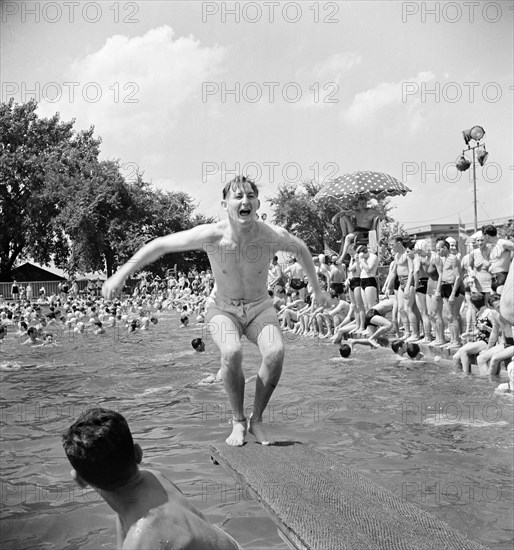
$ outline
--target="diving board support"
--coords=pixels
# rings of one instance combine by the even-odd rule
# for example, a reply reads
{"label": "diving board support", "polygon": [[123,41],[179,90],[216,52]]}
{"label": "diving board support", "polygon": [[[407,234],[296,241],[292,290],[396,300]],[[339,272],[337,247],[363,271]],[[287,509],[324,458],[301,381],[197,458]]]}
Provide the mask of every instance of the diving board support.
{"label": "diving board support", "polygon": [[241,447],[232,447],[223,443],[210,447],[211,459],[222,466],[240,483],[243,490],[262,505],[287,541],[298,550],[434,550],[487,550],[484,546],[470,540],[430,514],[405,501],[349,467],[335,454],[317,451],[310,445],[299,442],[284,442],[269,447],[250,442]]}

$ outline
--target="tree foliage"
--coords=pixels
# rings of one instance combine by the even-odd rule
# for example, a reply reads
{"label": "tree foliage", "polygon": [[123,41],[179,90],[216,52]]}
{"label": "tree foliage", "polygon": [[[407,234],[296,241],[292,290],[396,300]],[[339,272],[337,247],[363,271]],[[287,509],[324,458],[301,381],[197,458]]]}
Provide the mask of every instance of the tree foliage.
{"label": "tree foliage", "polygon": [[[273,223],[280,225],[303,240],[313,254],[332,251],[340,252],[342,235],[339,222],[333,223],[331,221],[335,214],[343,210],[349,210],[355,206],[354,200],[350,199],[342,201],[327,200],[319,201],[314,198],[318,191],[322,188],[322,184],[311,181],[305,181],[299,184],[284,184],[279,187],[277,195],[266,199],[273,208]],[[383,218],[381,225],[380,255],[382,263],[386,264],[390,263],[389,242],[392,236],[405,233],[397,222],[393,221],[388,214],[391,209],[390,199],[386,198],[377,202],[374,208],[380,212]]]}
{"label": "tree foliage", "polygon": [[[29,258],[47,266],[51,262],[71,275],[82,272],[106,270],[109,276],[139,248],[151,239],[213,221],[195,213],[196,205],[191,197],[185,193],[156,190],[138,174],[135,183],[128,184],[122,177],[118,161],[99,161],[101,139],[94,137],[94,128],[77,132],[73,129],[74,121],[62,122],[58,114],[48,119],[36,115],[37,103],[16,104],[12,101],[0,105],[0,280],[11,280],[11,271],[18,261]],[[188,260],[201,269],[208,265],[206,254],[201,251],[175,255],[162,259],[150,268],[159,274],[176,263],[183,268]]]}

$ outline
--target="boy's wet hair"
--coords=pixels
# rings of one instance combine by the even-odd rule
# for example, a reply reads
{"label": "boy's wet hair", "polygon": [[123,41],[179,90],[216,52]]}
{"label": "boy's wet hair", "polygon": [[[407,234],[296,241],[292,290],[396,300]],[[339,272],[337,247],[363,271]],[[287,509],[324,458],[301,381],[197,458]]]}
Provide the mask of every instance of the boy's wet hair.
{"label": "boy's wet hair", "polygon": [[100,489],[111,490],[127,481],[137,470],[133,439],[128,425],[124,417],[115,411],[99,408],[93,408],[82,414],[79,418],[62,436],[64,450],[72,466],[84,481]]}
{"label": "boy's wet hair", "polygon": [[400,339],[395,339],[391,344],[391,349],[396,353],[401,349],[404,344],[404,341]]}
{"label": "boy's wet hair", "polygon": [[237,190],[241,188],[246,182],[251,186],[252,190],[257,198],[258,194],[258,189],[256,183],[252,180],[244,176],[239,175],[227,183],[223,189],[222,195],[224,200],[229,196],[231,190]]}
{"label": "boy's wet hair", "polygon": [[191,341],[192,348],[196,350],[203,344],[203,340],[200,338],[196,338]]}
{"label": "boy's wet hair", "polygon": [[409,358],[414,359],[420,352],[420,347],[417,343],[409,342],[408,344],[407,342],[406,352],[409,357]]}
{"label": "boy's wet hair", "polygon": [[339,352],[341,356],[341,357],[346,358],[350,356],[351,352],[351,346],[347,344],[341,344],[339,348]]}

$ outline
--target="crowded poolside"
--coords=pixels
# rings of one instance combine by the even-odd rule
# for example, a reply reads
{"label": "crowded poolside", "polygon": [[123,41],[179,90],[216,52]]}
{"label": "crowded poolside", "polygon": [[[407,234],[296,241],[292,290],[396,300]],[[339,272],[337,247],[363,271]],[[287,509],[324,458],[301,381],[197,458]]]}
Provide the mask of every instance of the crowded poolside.
{"label": "crowded poolside", "polygon": [[[382,428],[375,422],[378,410],[367,411],[370,386],[380,381],[370,400],[380,402],[390,418],[397,414],[380,400],[398,391],[402,421],[394,428],[395,438],[404,438],[413,424],[426,427],[446,453],[454,447],[467,455],[466,447],[445,440],[455,430],[473,430],[473,446],[481,449],[488,446],[501,456],[511,445],[504,432],[510,428],[502,407],[510,407],[511,383],[508,372],[509,334],[498,314],[501,286],[490,273],[491,288],[484,281],[484,275],[460,267],[471,264],[477,272],[484,256],[492,255],[480,239],[473,243],[473,261],[460,256],[454,241],[443,236],[433,252],[425,241],[409,242],[399,237],[391,243],[398,264],[407,266],[407,273],[398,272],[394,263],[381,278],[377,262],[366,243],[350,243],[349,258],[323,253],[313,256],[319,286],[330,291],[331,303],[322,307],[313,300],[311,285],[296,257],[273,258],[268,271],[268,292],[278,317],[292,363],[282,396],[270,406],[270,420],[287,425],[286,442],[291,436],[350,459],[351,466],[362,468],[359,447],[368,454],[365,470],[381,471],[380,484],[399,494],[393,483],[386,485],[387,465],[394,448],[380,443]],[[229,414],[222,395],[217,358],[198,349],[198,339],[213,348],[205,323],[205,304],[215,285],[211,270],[199,271],[192,266],[190,270],[160,277],[149,275],[133,280],[116,299],[105,299],[94,284],[79,290],[72,279],[50,294],[39,291],[37,299],[22,294],[24,283],[17,283],[18,293],[2,302],[2,371],[6,381],[14,384],[15,376],[22,375],[33,391],[43,381],[46,373],[63,372],[68,388],[80,384],[79,394],[87,391],[76,369],[96,379],[96,402],[129,411],[131,395],[143,417],[134,419],[138,436],[145,438],[145,421],[156,435],[169,423],[179,422],[177,439],[168,450],[159,445],[149,458],[159,463],[161,454],[185,448],[196,465],[203,452],[194,441],[219,442]],[[245,514],[257,519],[269,533],[256,543],[248,534],[246,526],[225,515],[226,494],[215,499],[217,483],[229,483],[217,469],[207,481],[201,476],[206,466],[195,468],[192,486],[186,462],[170,462],[170,475],[182,477],[191,497],[208,505],[207,509],[246,548],[290,548],[269,532],[269,524],[258,514],[254,500],[245,503]],[[487,522],[502,513],[511,496],[501,485],[504,475],[489,478],[480,476],[482,494],[496,490],[494,502],[473,502],[471,516],[477,521],[482,506],[488,505]],[[487,530],[483,540],[460,515],[453,525],[473,538],[502,549],[509,522],[500,522],[498,529]],[[492,403],[501,414],[462,417],[453,415],[457,393],[465,387],[466,400],[482,403],[482,411]],[[120,403],[102,391],[104,366],[123,379],[121,361],[128,363],[127,386],[120,387]],[[412,471],[401,486],[402,499],[425,506],[424,486]],[[95,527],[103,524],[101,503],[95,502],[95,523],[82,526],[87,549],[108,539],[105,532],[95,534]],[[352,422],[352,430],[359,434],[359,445],[349,452],[348,436],[339,416],[350,404],[361,411]],[[449,484],[427,508],[444,522],[449,519],[439,505],[453,502]],[[150,410],[167,406],[170,390],[178,407],[168,420],[155,418]],[[316,399],[306,397],[313,383],[310,372],[321,361]],[[105,360],[96,371],[84,356],[97,353]],[[10,487],[9,506],[29,505]],[[444,263],[451,266],[456,279],[440,280]],[[473,457],[471,471],[458,467],[466,480],[479,465],[480,457]],[[145,377],[168,364],[157,381],[145,384]],[[74,521],[87,502],[87,496],[75,504]],[[438,276],[429,288],[429,266],[434,265]],[[440,304],[441,326],[437,307],[424,306],[423,297]],[[63,394],[67,403],[73,403],[78,389]],[[458,299],[457,319],[451,317],[452,298]],[[443,394],[435,394],[434,381],[444,382]],[[477,346],[489,354],[481,361],[476,361]],[[427,376],[433,380],[425,389],[417,384]],[[75,364],[69,355],[70,347],[83,364]],[[79,380],[70,384],[67,371],[71,369]],[[5,419],[17,415],[7,403]],[[464,504],[462,494],[457,505],[469,510],[469,499]],[[439,288],[444,284],[452,286],[446,297]],[[203,423],[191,422],[192,414],[206,419]],[[459,377],[469,373],[478,375],[462,382]],[[175,366],[186,366],[174,379]],[[47,398],[57,389],[44,389]],[[61,425],[61,418],[52,418],[52,424]],[[34,446],[31,433],[25,445]],[[476,320],[467,316],[473,307]],[[144,348],[145,356],[139,356],[137,348]],[[325,381],[341,395],[329,391]],[[232,507],[242,505],[236,496]],[[419,443],[411,441],[407,447],[415,448]],[[257,359],[250,353],[249,366]],[[255,371],[247,366],[246,376]],[[397,373],[402,373],[398,390]],[[395,463],[395,472],[404,468]],[[427,440],[421,446],[432,447]],[[429,466],[422,462],[416,468]]]}

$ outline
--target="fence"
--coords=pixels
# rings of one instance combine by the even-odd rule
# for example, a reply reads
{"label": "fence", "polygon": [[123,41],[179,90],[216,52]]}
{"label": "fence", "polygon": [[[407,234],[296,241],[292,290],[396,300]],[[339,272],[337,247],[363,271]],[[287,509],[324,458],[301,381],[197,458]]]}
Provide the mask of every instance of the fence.
{"label": "fence", "polygon": [[[32,288],[32,299],[36,301],[39,297],[39,291],[43,286],[47,297],[53,294],[59,295],[58,285],[62,281],[24,281],[22,282],[18,281],[18,289],[25,289],[30,284]],[[12,300],[11,288],[13,283],[12,282],[0,282],[0,295],[5,301]],[[80,293],[85,290],[88,281],[77,281]],[[67,285],[70,289],[70,284]]]}
{"label": "fence", "polygon": [[[18,281],[18,289],[26,288],[29,283],[32,288],[32,300],[35,301],[39,298],[39,291],[41,287],[45,288],[46,297],[53,295],[51,294],[59,295],[58,285],[62,281]],[[8,301],[12,301],[12,297],[11,288],[13,283],[12,282],[0,282],[0,303],[3,300]],[[127,279],[123,293],[131,295],[135,286],[139,283],[139,279]],[[79,289],[79,294],[87,294],[86,290],[88,282],[87,280],[77,281]],[[68,283],[69,290],[71,287],[70,283]]]}

